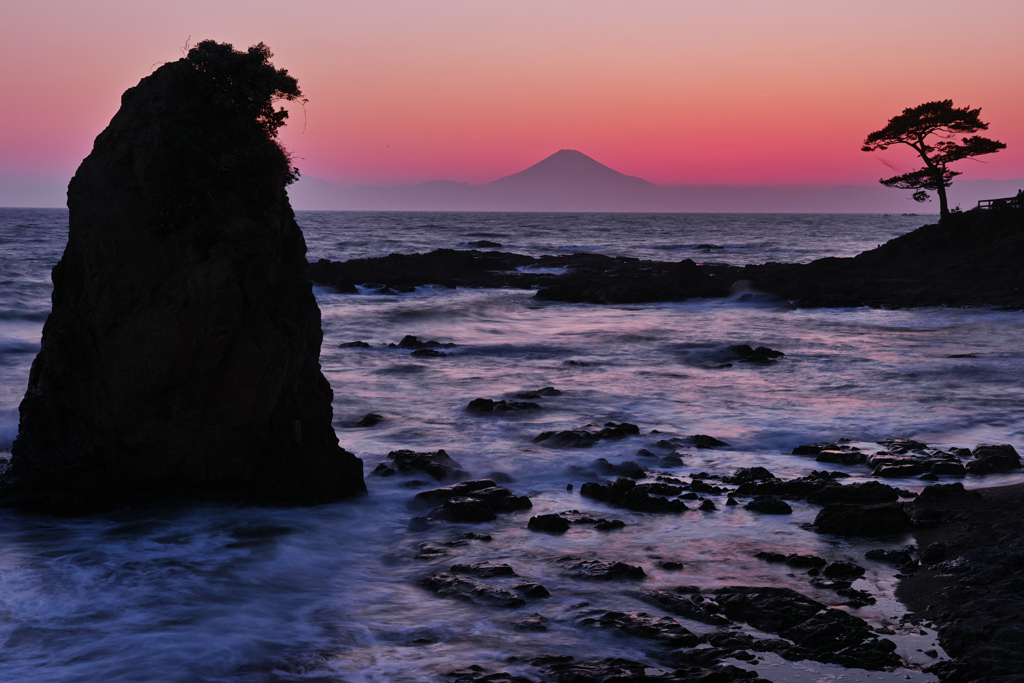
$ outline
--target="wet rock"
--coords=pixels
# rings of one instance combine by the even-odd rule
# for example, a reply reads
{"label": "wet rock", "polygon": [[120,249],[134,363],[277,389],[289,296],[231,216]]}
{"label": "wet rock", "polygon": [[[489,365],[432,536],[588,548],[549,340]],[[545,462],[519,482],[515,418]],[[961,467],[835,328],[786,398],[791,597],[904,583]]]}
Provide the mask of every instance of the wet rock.
{"label": "wet rock", "polygon": [[369,413],[356,423],[356,427],[363,428],[372,427],[384,421],[384,417],[378,414],[373,413]]}
{"label": "wet rock", "polygon": [[915,500],[915,506],[928,505],[943,505],[953,502],[975,502],[983,499],[982,492],[966,489],[962,483],[956,482],[951,484],[938,484],[925,487]]}
{"label": "wet rock", "polygon": [[531,583],[522,583],[515,586],[513,590],[531,599],[541,599],[550,597],[550,592],[542,585],[538,583]]}
{"label": "wet rock", "polygon": [[544,446],[552,448],[588,448],[593,446],[598,440],[595,434],[584,429],[578,430],[567,430],[558,432],[552,431],[543,432],[533,439],[533,443],[543,444]]}
{"label": "wet rock", "polygon": [[467,497],[476,492],[496,488],[495,482],[490,479],[482,479],[463,482],[443,487],[420,492],[413,499],[409,505],[412,509],[425,509],[433,507],[455,497]]}
{"label": "wet rock", "polygon": [[570,528],[570,524],[567,519],[557,514],[545,514],[532,517],[528,523],[528,530],[552,533],[563,533]]}
{"label": "wet rock", "polygon": [[850,484],[823,488],[808,495],[807,500],[811,504],[824,505],[834,503],[877,504],[897,501],[899,497],[897,491],[890,486],[874,481]]}
{"label": "wet rock", "polygon": [[394,348],[416,350],[450,348],[459,346],[453,343],[441,343],[434,340],[423,342],[413,335],[407,335],[397,344],[389,344],[388,348]]}
{"label": "wet rock", "polygon": [[682,458],[678,455],[674,454],[670,454],[659,459],[658,466],[664,468],[669,468],[682,466],[684,463]]}
{"label": "wet rock", "polygon": [[744,509],[763,514],[784,515],[792,513],[792,508],[785,502],[777,498],[764,496],[756,498],[745,506]]}
{"label": "wet rock", "polygon": [[478,241],[468,242],[467,246],[471,248],[501,248],[502,244],[487,240],[476,240]]}
{"label": "wet rock", "polygon": [[829,564],[822,569],[822,574],[828,578],[852,581],[865,575],[865,569],[858,565],[849,562],[841,561],[837,561]]}
{"label": "wet rock", "polygon": [[697,493],[720,494],[726,493],[728,489],[710,484],[707,483],[700,479],[694,478],[689,485],[690,490]]}
{"label": "wet rock", "polygon": [[762,551],[755,554],[755,557],[771,563],[784,563],[789,566],[796,568],[807,568],[820,569],[829,563],[826,560],[818,556],[793,554],[788,555],[767,551]]}
{"label": "wet rock", "polygon": [[447,357],[449,354],[437,350],[435,349],[425,348],[414,351],[410,354],[413,357],[422,358],[426,358]]}
{"label": "wet rock", "polygon": [[738,501],[736,501],[733,497],[729,496],[726,502],[727,507],[728,506],[735,506],[739,505]]}
{"label": "wet rock", "polygon": [[450,597],[503,608],[517,608],[526,604],[524,599],[507,590],[491,587],[484,583],[463,575],[452,574],[447,572],[442,572],[425,578],[420,581],[420,586],[442,597]]}
{"label": "wet rock", "polygon": [[512,567],[508,564],[485,561],[467,565],[461,564],[454,564],[449,571],[452,574],[460,574],[474,576],[481,578],[489,578],[507,576],[517,576]]}
{"label": "wet rock", "polygon": [[631,479],[619,478],[614,483],[606,485],[590,482],[583,484],[580,490],[580,496],[594,499],[637,512],[680,513],[688,509],[680,499],[672,500],[657,496],[652,496],[644,489],[637,486]]}
{"label": "wet rock", "polygon": [[596,581],[629,580],[637,580],[647,578],[643,568],[639,566],[633,566],[620,562],[608,563],[596,560],[579,560],[575,558],[564,558],[558,562],[567,564],[564,574],[568,577],[579,580]]}
{"label": "wet rock", "polygon": [[593,464],[594,468],[601,474],[607,476],[616,476],[627,477],[631,479],[641,479],[646,476],[647,470],[641,465],[633,461],[628,461],[618,464],[613,464],[604,458],[598,458]]}
{"label": "wet rock", "polygon": [[855,465],[862,464],[867,462],[867,455],[863,452],[851,450],[822,450],[815,456],[815,461],[830,464]]}
{"label": "wet rock", "polygon": [[865,558],[870,560],[877,561],[892,565],[901,568],[915,564],[915,561],[910,551],[906,549],[901,550],[885,549],[873,549],[865,553]]}
{"label": "wet rock", "polygon": [[467,412],[479,414],[512,412],[513,411],[519,411],[540,410],[541,406],[537,403],[517,401],[507,401],[503,400],[495,401],[483,398],[477,398],[470,402],[466,409]]}
{"label": "wet rock", "polygon": [[894,478],[916,476],[928,472],[931,468],[929,464],[917,462],[907,462],[896,464],[883,464],[879,465],[873,470],[872,475],[887,478]]}
{"label": "wet rock", "polygon": [[615,629],[626,635],[653,641],[675,648],[686,648],[695,647],[701,643],[701,638],[692,633],[670,617],[655,617],[643,612],[625,612],[613,611],[603,612],[596,610],[594,614],[585,616],[576,621],[579,625],[609,629]]}
{"label": "wet rock", "polygon": [[668,571],[678,571],[683,569],[684,567],[683,563],[676,561],[669,560],[659,562],[657,566],[662,569]]}
{"label": "wet rock", "polygon": [[767,347],[761,346],[753,348],[748,344],[728,346],[726,350],[734,357],[742,362],[753,363],[770,363],[786,355],[783,352],[771,349]]}
{"label": "wet rock", "polygon": [[775,475],[763,467],[754,467],[752,468],[740,468],[731,476],[722,478],[723,483],[734,485],[745,484],[774,479],[776,479]]}
{"label": "wet rock", "polygon": [[1006,444],[982,444],[973,449],[972,454],[975,459],[966,465],[966,470],[973,474],[986,474],[994,472],[1006,472],[1021,468],[1021,462],[1020,457],[1012,445]]}
{"label": "wet rock", "polygon": [[701,504],[698,509],[706,512],[715,511],[718,509],[714,503],[714,502],[709,499],[705,499]]}
{"label": "wet rock", "polygon": [[741,484],[734,493],[739,496],[751,496],[756,497],[771,496],[795,500],[803,499],[826,488],[841,486],[828,476],[822,476],[822,473],[815,472],[808,476],[790,480],[772,479],[756,482]]}
{"label": "wet rock", "polygon": [[825,506],[818,514],[814,522],[817,532],[846,536],[877,537],[907,532],[911,527],[911,519],[899,504],[858,505],[839,503],[833,503]]}
{"label": "wet rock", "polygon": [[360,341],[355,341],[347,343],[343,343],[339,345],[339,348],[369,348],[372,346],[366,342]]}
{"label": "wet rock", "polygon": [[371,476],[375,476],[386,477],[395,475],[398,471],[390,467],[384,463],[379,463],[375,469],[371,472]]}
{"label": "wet rock", "polygon": [[598,531],[608,531],[620,529],[626,526],[624,522],[616,519],[610,520],[601,519],[595,524],[594,529]]}
{"label": "wet rock", "polygon": [[[720,606],[714,602],[707,600],[697,589],[678,588],[674,591],[659,590],[645,591],[634,595],[639,599],[672,614],[703,623],[716,626],[724,626],[730,623],[729,619],[722,615]],[[681,594],[680,590],[688,591]]]}
{"label": "wet rock", "polygon": [[469,474],[461,469],[461,465],[453,459],[442,449],[435,452],[416,452],[408,450],[391,451],[387,457],[393,461],[394,466],[399,472],[418,471],[425,473],[439,481],[450,478],[456,479],[465,477]]}
{"label": "wet rock", "polygon": [[792,452],[793,455],[817,455],[824,450],[840,450],[839,445],[832,443],[816,443],[812,444],[801,445],[794,448]]}
{"label": "wet rock", "polygon": [[407,526],[407,530],[414,533],[425,531],[431,528],[431,522],[426,516],[416,516],[410,520]]}
{"label": "wet rock", "polygon": [[691,445],[699,449],[712,449],[716,448],[729,447],[729,444],[716,438],[706,435],[699,434],[693,435],[682,440],[682,444]]}
{"label": "wet rock", "polygon": [[536,399],[543,397],[549,397],[560,396],[563,392],[553,387],[546,387],[533,391],[525,391],[514,393],[514,398],[527,400]]}
{"label": "wet rock", "polygon": [[494,512],[479,501],[469,497],[457,497],[449,499],[429,513],[428,518],[458,523],[480,523],[494,520],[496,516]]}
{"label": "wet rock", "polygon": [[669,496],[678,495],[683,492],[683,487],[679,485],[675,485],[662,482],[652,482],[650,483],[638,484],[635,488],[646,492],[650,495],[654,495]]}
{"label": "wet rock", "polygon": [[943,541],[938,541],[930,544],[923,549],[920,554],[921,562],[925,564],[934,564],[943,561],[946,557],[950,549],[949,544]]}
{"label": "wet rock", "polygon": [[512,622],[514,630],[521,632],[543,632],[547,631],[547,627],[548,619],[541,614],[536,613],[516,620]]}

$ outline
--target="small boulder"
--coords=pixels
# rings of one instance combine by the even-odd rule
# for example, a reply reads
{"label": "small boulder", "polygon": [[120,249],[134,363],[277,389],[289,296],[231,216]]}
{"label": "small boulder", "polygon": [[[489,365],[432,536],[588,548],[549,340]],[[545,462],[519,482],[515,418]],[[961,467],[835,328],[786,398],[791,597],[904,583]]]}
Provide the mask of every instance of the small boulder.
{"label": "small boulder", "polygon": [[528,530],[551,533],[563,533],[569,529],[570,525],[569,521],[565,518],[557,514],[545,514],[532,517],[528,523]]}
{"label": "small boulder", "polygon": [[774,497],[766,496],[756,498],[748,504],[744,506],[745,509],[763,514],[786,515],[792,513],[792,508],[786,502]]}
{"label": "small boulder", "polygon": [[859,505],[840,503],[833,503],[825,506],[816,517],[814,524],[818,532],[846,536],[877,537],[906,532],[912,527],[911,519],[899,504],[891,503],[872,505]]}

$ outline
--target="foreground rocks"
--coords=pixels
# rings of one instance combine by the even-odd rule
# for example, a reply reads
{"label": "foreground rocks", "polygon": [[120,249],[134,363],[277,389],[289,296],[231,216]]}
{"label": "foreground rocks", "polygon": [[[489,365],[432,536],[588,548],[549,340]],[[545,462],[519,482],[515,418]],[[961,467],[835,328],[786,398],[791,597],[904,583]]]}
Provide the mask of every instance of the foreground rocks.
{"label": "foreground rocks", "polygon": [[53,272],[53,309],[43,329],[41,351],[33,363],[10,467],[1,477],[2,503],[72,513],[125,503],[206,498],[275,503],[320,504],[364,492],[361,461],[340,447],[332,425],[332,389],[320,370],[321,325],[305,259],[306,247],[284,189],[295,176],[288,157],[273,138],[281,122],[264,118],[273,97],[300,97],[296,80],[271,65],[262,44],[244,53],[206,40],[190,50],[185,58],[164,64],[124,94],[118,111],[68,185],[69,233],[67,248]]}
{"label": "foreground rocks", "polygon": [[958,495],[947,504],[956,508],[957,517],[914,532],[921,554],[921,567],[914,575],[903,578],[897,589],[897,596],[920,617],[938,625],[941,645],[953,659],[936,664],[931,669],[945,682],[1009,683],[1019,681],[1024,667],[1024,650],[1021,645],[1024,628],[1024,522],[1020,514],[1024,499],[1024,484],[981,490],[980,497]]}

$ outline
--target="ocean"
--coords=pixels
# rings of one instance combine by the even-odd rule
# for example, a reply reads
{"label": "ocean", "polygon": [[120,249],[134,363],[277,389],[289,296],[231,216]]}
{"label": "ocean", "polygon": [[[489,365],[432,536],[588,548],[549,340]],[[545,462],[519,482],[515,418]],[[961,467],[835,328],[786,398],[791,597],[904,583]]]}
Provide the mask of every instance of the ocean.
{"label": "ocean", "polygon": [[[900,623],[904,610],[894,598],[895,568],[863,559],[866,549],[910,544],[910,535],[884,542],[839,540],[804,529],[819,508],[795,501],[792,516],[767,516],[718,503],[718,512],[653,515],[615,509],[579,496],[580,485],[594,479],[594,460],[639,461],[638,451],[668,437],[708,434],[729,443],[728,449],[684,450],[683,466],[653,468],[687,482],[695,472],[730,475],[739,467],[763,466],[784,479],[822,468],[811,458],[789,454],[799,444],[843,438],[869,451],[885,438],[906,437],[944,448],[990,442],[1024,445],[1024,331],[1020,313],[977,309],[796,309],[739,296],[727,299],[616,306],[539,302],[531,291],[422,288],[406,295],[342,294],[314,286],[325,330],[320,363],[334,390],[335,427],[343,446],[363,459],[367,476],[393,450],[445,451],[474,477],[503,473],[513,493],[530,496],[534,508],[478,525],[438,524],[423,532],[409,530],[411,496],[432,485],[409,476],[367,477],[368,497],[314,508],[284,509],[204,505],[179,510],[119,512],[75,520],[0,510],[0,681],[436,681],[445,672],[476,665],[540,680],[530,657],[567,653],[581,659],[617,656],[661,666],[648,641],[579,625],[584,607],[662,614],[618,584],[581,582],[565,576],[558,561],[567,557],[625,562],[645,568],[644,587],[783,585],[834,606],[840,598],[787,568],[753,558],[757,551],[810,554],[862,564],[868,573],[853,586],[872,592],[878,603],[850,611],[889,633],[910,668],[870,673],[807,661],[787,662],[767,652],[752,662],[730,661],[773,681],[935,681],[917,669],[933,661],[921,653],[937,644],[934,630]],[[930,221],[921,216],[765,214],[532,214],[297,212],[312,259],[336,260],[460,247],[482,239],[502,244],[502,250],[535,255],[579,251],[653,259],[727,263],[804,262],[827,256],[852,256]],[[0,209],[0,449],[9,448],[17,431],[17,411],[49,307],[50,272],[68,238],[66,210]],[[461,562],[506,561],[525,580],[543,583],[552,597],[509,611],[438,597],[418,586],[419,579]],[[610,422],[634,422],[642,434],[586,449],[556,450],[532,442],[539,433]],[[530,515],[569,510],[623,520],[627,527],[606,533],[581,525],[558,537],[526,530]],[[563,393],[538,399],[544,409],[501,416],[467,414],[467,402],[551,386]],[[722,350],[732,344],[764,345],[787,354],[774,364],[719,367]],[[458,345],[444,358],[418,358],[387,345],[407,335]],[[968,488],[1024,481],[1022,474],[964,478]],[[517,631],[513,622],[538,611],[548,620],[544,632]],[[872,479],[865,466],[828,465],[856,482]],[[917,492],[928,482],[906,477],[889,483]],[[386,418],[373,428],[354,426],[368,412]],[[467,530],[491,535],[492,541],[458,541]],[[704,634],[714,627],[678,618],[687,629]],[[683,563],[681,573],[658,569],[664,559]],[[343,347],[358,339],[371,348]]]}

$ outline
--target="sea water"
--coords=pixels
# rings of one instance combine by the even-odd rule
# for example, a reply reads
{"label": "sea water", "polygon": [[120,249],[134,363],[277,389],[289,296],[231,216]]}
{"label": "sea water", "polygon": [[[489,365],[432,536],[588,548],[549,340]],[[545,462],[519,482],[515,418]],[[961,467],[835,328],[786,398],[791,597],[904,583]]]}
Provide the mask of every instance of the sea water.
{"label": "sea water", "polygon": [[[610,508],[577,495],[595,459],[638,460],[637,450],[668,436],[710,434],[731,444],[726,450],[687,450],[682,467],[655,468],[685,480],[693,473],[730,474],[738,467],[763,466],[784,479],[809,473],[818,463],[790,453],[797,444],[846,437],[868,449],[881,438],[910,437],[941,447],[1024,441],[1024,330],[1019,313],[973,309],[803,309],[731,299],[616,306],[538,302],[531,291],[422,288],[406,295],[341,294],[315,286],[325,331],[320,363],[335,392],[335,426],[342,445],[363,459],[367,475],[391,450],[446,451],[474,476],[507,473],[513,493],[530,496],[534,508],[479,525],[438,524],[426,532],[410,532],[408,503],[427,477],[367,477],[368,497],[314,508],[275,509],[204,505],[178,511],[119,512],[76,520],[0,511],[0,681],[433,681],[443,672],[475,664],[539,679],[538,670],[506,658],[568,653],[580,659],[618,656],[657,664],[657,648],[645,641],[576,626],[581,607],[661,612],[627,595],[632,585],[578,582],[562,576],[557,560],[569,556],[644,566],[643,587],[785,585],[830,605],[842,600],[785,567],[755,560],[758,550],[806,553],[863,564],[868,574],[854,586],[873,592],[879,603],[852,612],[889,632],[912,669],[868,673],[810,662],[786,663],[771,654],[745,666],[774,681],[934,681],[915,669],[932,661],[920,652],[936,646],[933,630],[900,624],[893,568],[864,560],[866,549],[912,543],[910,536],[878,542],[829,538],[805,529],[819,508],[797,501],[792,516],[764,516],[718,503],[719,512],[651,515]],[[656,259],[741,264],[853,255],[921,225],[923,218],[868,215],[528,214],[299,212],[311,258],[342,259],[460,247],[482,238],[531,255],[580,251]],[[0,448],[9,448],[17,429],[17,411],[49,307],[49,270],[61,255],[67,237],[67,211],[4,209],[0,211]],[[419,579],[453,565],[488,559],[510,564],[523,579],[542,583],[553,596],[510,611],[438,598],[418,586]],[[555,450],[531,442],[538,433],[611,421],[636,423],[642,435],[588,449]],[[625,529],[604,533],[582,526],[556,537],[526,530],[530,515],[573,509],[626,522]],[[544,410],[500,417],[467,414],[468,401],[550,386],[564,393],[538,400]],[[772,365],[718,367],[722,348],[743,343],[781,349],[787,356]],[[418,358],[385,345],[408,334],[457,344],[445,358]],[[471,530],[492,535],[493,541],[450,547],[446,556],[423,552]],[[511,622],[537,611],[550,620],[544,633],[519,633]],[[972,488],[1019,481],[1013,474],[963,479]],[[862,482],[870,478],[866,467],[828,466]],[[373,428],[354,427],[370,411],[386,418]],[[916,491],[926,482],[904,478],[890,483]],[[662,560],[683,562],[681,573],[658,569]],[[681,623],[698,634],[710,628],[679,617]],[[371,348],[339,347],[357,339]]]}

